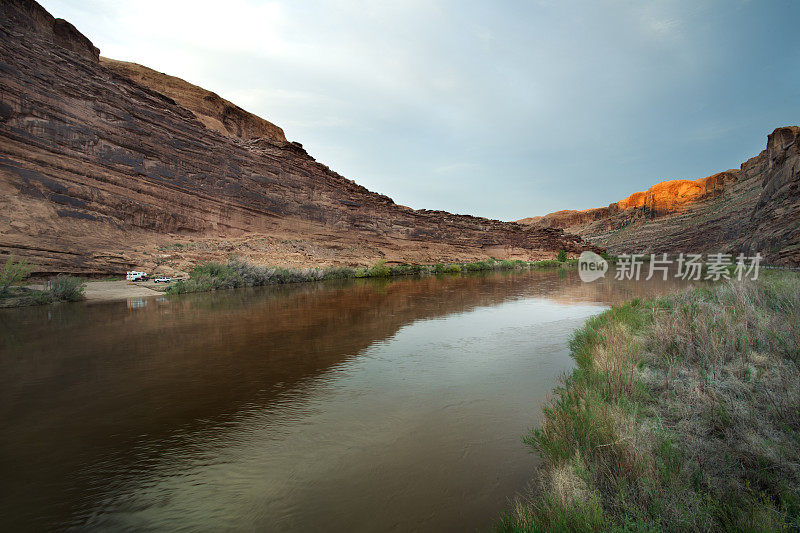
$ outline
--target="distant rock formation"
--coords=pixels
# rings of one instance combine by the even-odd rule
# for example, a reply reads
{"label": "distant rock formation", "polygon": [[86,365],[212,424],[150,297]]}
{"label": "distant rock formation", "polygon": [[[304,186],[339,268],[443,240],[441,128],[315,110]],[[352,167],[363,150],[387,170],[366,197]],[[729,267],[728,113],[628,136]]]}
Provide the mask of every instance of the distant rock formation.
{"label": "distant rock formation", "polygon": [[540,228],[436,211],[408,209],[345,178],[311,158],[299,143],[287,142],[280,128],[199,87],[138,65],[99,58],[99,51],[69,23],[53,18],[33,0],[5,0],[0,3],[0,262],[11,253],[35,263],[39,273],[66,272],[101,274],[156,267],[185,268],[195,261],[238,254],[259,262],[292,265],[368,264],[382,258],[390,262],[424,263],[466,261],[489,258],[551,259],[561,248],[575,255],[585,249],[602,250],[556,228]]}
{"label": "distant rock formation", "polygon": [[740,169],[727,171],[693,181],[685,180],[665,181],[606,207],[578,211],[564,210],[543,216],[523,219],[518,222],[541,228],[559,228],[582,235],[587,241],[607,248],[611,253],[698,252],[762,253],[771,264],[800,265],[800,134],[800,126],[777,128],[768,138],[767,147],[762,153],[742,164]]}

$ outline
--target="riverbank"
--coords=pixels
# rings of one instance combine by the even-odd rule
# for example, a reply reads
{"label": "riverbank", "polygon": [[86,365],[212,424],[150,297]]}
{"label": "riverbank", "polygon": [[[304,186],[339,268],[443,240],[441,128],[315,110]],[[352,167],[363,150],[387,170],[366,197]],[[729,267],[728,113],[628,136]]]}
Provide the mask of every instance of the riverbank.
{"label": "riverbank", "polygon": [[50,291],[46,290],[44,285],[38,284],[33,284],[21,287],[16,287],[12,293],[0,299],[0,308],[9,308],[51,304],[60,301],[114,301],[153,296],[163,294],[165,289],[149,282],[136,284],[123,280],[81,281],[83,288],[81,295],[73,299],[55,299],[49,296]]}
{"label": "riverbank", "polygon": [[800,528],[800,275],[770,271],[757,282],[724,283],[661,298],[619,305],[590,320],[573,337],[570,346],[576,366],[544,409],[541,426],[523,439],[543,458],[536,486],[518,501],[496,526],[498,531],[690,530],[694,531],[729,530],[776,531]]}
{"label": "riverbank", "polygon": [[[227,263],[213,262],[204,262],[190,270],[188,278],[179,279],[171,283],[157,284],[152,281],[134,282],[123,280],[85,280],[78,278],[69,278],[79,280],[82,288],[80,295],[68,301],[113,301],[154,296],[166,293],[180,294],[289,283],[300,283],[336,279],[391,277],[403,275],[430,275],[499,270],[517,270],[539,268],[566,268],[577,266],[576,259],[531,261],[489,260],[480,262],[426,265],[387,265],[380,261],[370,267],[288,268],[252,264],[240,259],[231,259]],[[17,287],[0,298],[0,308],[9,308],[48,304],[61,300],[52,298],[43,284],[31,284]]]}
{"label": "riverbank", "polygon": [[356,268],[346,267],[310,268],[301,269],[274,267],[252,264],[240,259],[231,259],[227,263],[215,262],[208,262],[198,265],[189,272],[189,278],[178,281],[167,290],[172,294],[178,294],[267,285],[319,281],[331,279],[343,279],[391,277],[405,275],[420,275],[453,274],[472,272],[500,270],[518,270],[540,268],[565,268],[577,265],[577,260],[563,258],[563,261],[553,260],[532,261],[512,260],[489,260],[471,263],[461,263],[426,265],[386,265],[384,261],[378,261],[373,266]]}

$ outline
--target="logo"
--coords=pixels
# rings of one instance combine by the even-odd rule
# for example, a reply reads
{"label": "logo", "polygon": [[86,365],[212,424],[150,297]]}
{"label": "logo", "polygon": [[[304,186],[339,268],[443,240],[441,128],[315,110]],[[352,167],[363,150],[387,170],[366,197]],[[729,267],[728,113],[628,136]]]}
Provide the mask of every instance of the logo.
{"label": "logo", "polygon": [[608,262],[596,253],[589,251],[583,251],[579,257],[578,268],[580,279],[584,282],[592,282],[604,276],[608,269]]}

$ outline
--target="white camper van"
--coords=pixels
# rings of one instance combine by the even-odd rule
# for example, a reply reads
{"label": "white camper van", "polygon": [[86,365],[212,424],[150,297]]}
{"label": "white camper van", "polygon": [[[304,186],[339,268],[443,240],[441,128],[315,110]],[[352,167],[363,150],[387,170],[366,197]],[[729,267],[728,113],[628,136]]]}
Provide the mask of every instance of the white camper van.
{"label": "white camper van", "polygon": [[147,273],[138,271],[126,271],[126,280],[134,282],[139,281],[143,281],[147,279]]}

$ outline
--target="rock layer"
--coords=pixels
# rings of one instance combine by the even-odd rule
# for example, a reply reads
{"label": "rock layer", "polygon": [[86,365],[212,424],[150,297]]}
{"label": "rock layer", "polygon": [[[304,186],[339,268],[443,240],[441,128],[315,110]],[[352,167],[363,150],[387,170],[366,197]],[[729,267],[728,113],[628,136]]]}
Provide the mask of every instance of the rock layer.
{"label": "rock layer", "polygon": [[186,267],[185,249],[193,250],[193,260],[236,254],[262,261],[290,264],[364,264],[380,259],[399,262],[467,261],[491,257],[532,259],[550,257],[563,248],[574,255],[585,249],[600,249],[556,228],[540,228],[436,211],[412,210],[395,204],[390,198],[371,192],[315,161],[298,143],[287,142],[281,129],[198,87],[137,65],[101,60],[95,46],[68,23],[54,19],[32,0],[8,0],[0,4],[0,247],[0,255],[14,254],[36,263],[39,272],[117,273],[133,268],[167,264],[177,269]]}
{"label": "rock layer", "polygon": [[286,142],[287,140],[281,128],[245,110],[214,93],[189,83],[179,78],[158,72],[138,64],[101,57],[100,61],[103,65],[116,72],[173,99],[180,105],[190,110],[201,123],[210,129],[229,136],[243,139],[266,138],[273,141]]}
{"label": "rock layer", "polygon": [[524,219],[518,222],[541,228],[558,228],[581,235],[588,241],[607,248],[612,253],[678,253],[713,252],[762,254],[770,264],[800,265],[800,126],[777,128],[768,138],[766,150],[741,165],[740,169],[729,170],[693,181],[685,180],[666,181],[606,207],[577,211],[559,211],[544,216]]}

